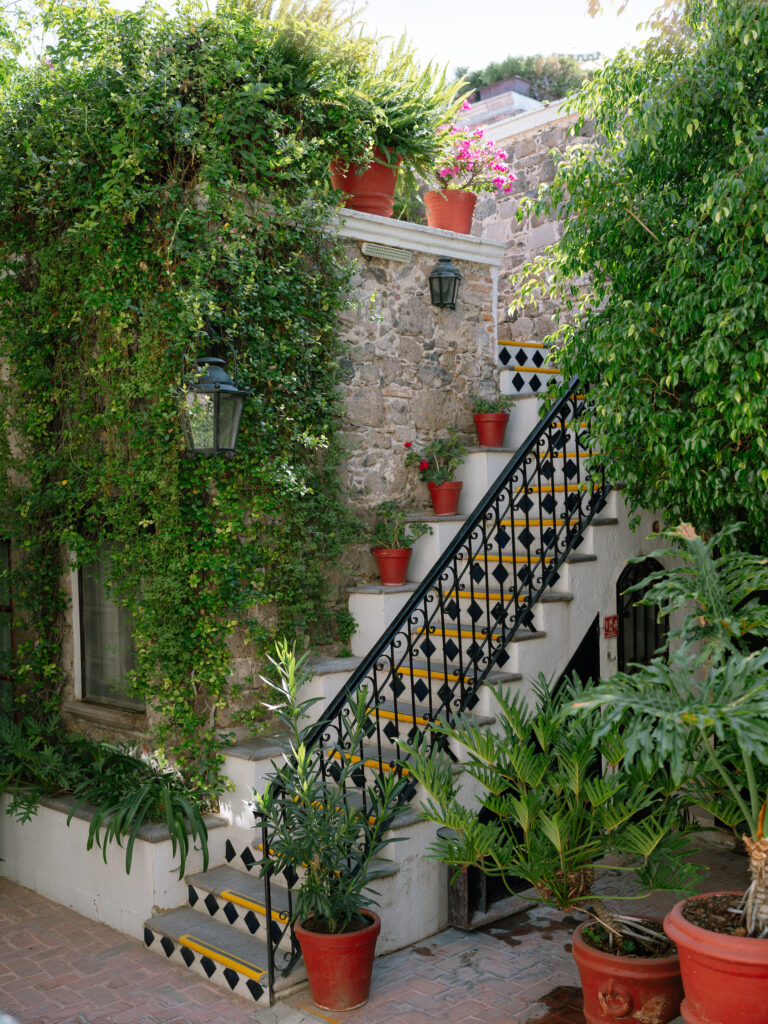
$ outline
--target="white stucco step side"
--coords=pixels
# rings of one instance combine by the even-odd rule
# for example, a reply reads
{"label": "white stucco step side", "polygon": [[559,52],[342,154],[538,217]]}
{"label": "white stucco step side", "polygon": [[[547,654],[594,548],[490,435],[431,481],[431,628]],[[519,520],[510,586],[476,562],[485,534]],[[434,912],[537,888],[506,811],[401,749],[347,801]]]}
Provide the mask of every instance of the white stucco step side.
{"label": "white stucco step side", "polygon": [[[75,799],[66,797],[46,798],[30,821],[22,825],[5,813],[11,798],[5,793],[0,796],[0,872],[3,876],[87,917],[138,939],[143,938],[143,922],[160,908],[172,908],[187,901],[186,882],[178,877],[178,863],[172,853],[172,844],[167,830],[160,826],[143,826],[135,843],[130,876],[125,873],[125,850],[112,843],[108,848],[106,865],[100,848],[86,850],[90,815],[79,810],[68,827],[66,821]],[[225,837],[224,819],[218,816],[207,816],[210,864],[223,862]],[[203,858],[199,849],[190,849],[185,871],[202,871]]]}
{"label": "white stucco step side", "polygon": [[506,250],[505,243],[480,238],[476,236],[458,233],[351,210],[345,210],[339,213],[339,236],[362,242],[372,242],[410,251],[449,257],[455,259],[489,266],[496,269],[500,266]]}

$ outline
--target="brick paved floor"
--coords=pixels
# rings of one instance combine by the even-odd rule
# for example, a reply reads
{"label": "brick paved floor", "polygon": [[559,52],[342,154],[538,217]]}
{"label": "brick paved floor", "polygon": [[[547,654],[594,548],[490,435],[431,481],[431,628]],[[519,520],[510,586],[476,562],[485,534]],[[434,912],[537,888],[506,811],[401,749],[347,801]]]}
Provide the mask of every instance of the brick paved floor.
{"label": "brick paved floor", "polygon": [[[244,1001],[157,957],[141,944],[0,878],[0,1013],[10,1014],[21,1024],[318,1024],[431,1024],[583,1024],[577,975],[570,953],[570,932],[576,920],[538,905],[474,934],[450,928],[416,945],[377,960],[370,1001],[357,1012],[328,1014],[314,1009],[307,992],[271,1009],[255,1010]],[[746,861],[706,843],[700,858],[712,868],[705,889],[743,888]],[[674,900],[662,894],[643,902],[638,912],[661,914]]]}

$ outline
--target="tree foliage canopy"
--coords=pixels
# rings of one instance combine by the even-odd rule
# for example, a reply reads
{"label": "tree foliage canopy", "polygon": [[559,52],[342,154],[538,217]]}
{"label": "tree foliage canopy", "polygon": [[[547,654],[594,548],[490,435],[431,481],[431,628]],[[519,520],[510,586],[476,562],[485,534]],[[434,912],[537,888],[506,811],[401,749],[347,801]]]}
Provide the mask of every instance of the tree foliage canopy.
{"label": "tree foliage canopy", "polygon": [[768,236],[768,5],[752,0],[683,0],[676,13],[684,30],[656,34],[642,49],[619,54],[575,99],[581,122],[594,118],[596,141],[571,148],[559,163],[554,181],[544,187],[533,206],[539,214],[563,218],[562,239],[525,272],[521,304],[536,296],[538,289],[559,301],[562,322],[552,339],[563,346],[557,359],[566,377],[576,375],[594,387],[596,441],[614,480],[624,481],[630,504],[662,510],[672,522],[690,520],[701,530],[715,530],[733,520],[748,524],[741,538],[764,547],[768,530],[768,262],[765,255]]}
{"label": "tree foliage canopy", "polygon": [[[328,570],[350,534],[338,481],[339,354],[337,315],[348,303],[349,268],[329,222],[338,205],[328,180],[328,160],[339,153],[354,162],[382,140],[417,159],[438,143],[433,128],[448,118],[454,91],[434,69],[417,70],[406,51],[381,62],[378,44],[341,31],[336,24],[267,18],[274,4],[221,6],[216,14],[187,9],[173,16],[154,6],[117,14],[100,0],[48,7],[44,27],[54,41],[45,60],[15,69],[0,99],[0,352],[5,369],[0,396],[0,530],[14,544],[13,595],[25,631],[16,650],[17,695],[39,707],[56,701],[63,685],[60,633],[67,599],[61,587],[67,556],[86,566],[105,544],[111,552],[111,595],[133,611],[138,662],[133,685],[157,715],[157,740],[201,786],[212,784],[218,758],[217,715],[232,702],[232,637],[258,651],[277,631],[310,636],[322,627]],[[234,459],[185,459],[176,406],[177,387],[203,354],[231,357],[230,344],[237,353],[241,381],[254,391],[245,409],[238,454]]]}

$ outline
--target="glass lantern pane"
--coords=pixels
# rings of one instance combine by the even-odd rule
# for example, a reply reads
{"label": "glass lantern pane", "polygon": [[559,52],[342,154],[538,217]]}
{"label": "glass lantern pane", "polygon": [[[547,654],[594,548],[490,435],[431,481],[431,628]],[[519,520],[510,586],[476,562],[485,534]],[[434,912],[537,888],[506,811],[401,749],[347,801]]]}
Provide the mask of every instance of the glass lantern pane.
{"label": "glass lantern pane", "polygon": [[200,393],[192,391],[186,391],[183,396],[184,400],[184,410],[186,414],[187,430],[192,449],[196,451],[214,451],[215,400],[213,395]]}
{"label": "glass lantern pane", "polygon": [[219,396],[219,436],[218,440],[219,450],[234,452],[242,413],[244,399],[242,395],[221,392]]}

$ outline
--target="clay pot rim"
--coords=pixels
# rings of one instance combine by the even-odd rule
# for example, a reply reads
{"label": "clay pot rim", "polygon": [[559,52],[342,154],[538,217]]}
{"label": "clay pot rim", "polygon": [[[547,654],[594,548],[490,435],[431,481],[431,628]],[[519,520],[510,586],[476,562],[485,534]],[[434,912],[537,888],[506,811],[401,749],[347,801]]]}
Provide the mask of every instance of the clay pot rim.
{"label": "clay pot rim", "polygon": [[429,487],[432,488],[446,487],[448,489],[456,488],[459,489],[463,486],[463,481],[448,480],[450,481],[444,481],[438,485],[432,481],[427,481]]}
{"label": "clay pot rim", "polygon": [[377,547],[372,549],[374,555],[385,553],[385,554],[402,553],[406,552],[410,555],[412,552],[412,546],[405,547],[391,548]]}
{"label": "clay pot rim", "polygon": [[743,892],[725,890],[705,893],[683,899],[674,905],[664,919],[664,927],[666,935],[679,945],[695,946],[698,951],[714,959],[729,961],[738,960],[752,965],[765,966],[768,952],[768,939],[762,939],[746,936],[735,936],[712,931],[688,921],[682,914],[682,907],[690,901],[721,895],[740,897]]}
{"label": "clay pot rim", "polygon": [[348,932],[336,933],[317,932],[306,928],[297,920],[293,926],[301,942],[300,935],[308,935],[319,944],[330,940],[334,945],[357,944],[361,936],[368,938],[374,930],[377,936],[381,931],[381,919],[375,912],[367,908],[362,908],[357,912],[362,916],[371,918],[371,923],[363,928]]}
{"label": "clay pot rim", "polygon": [[[662,968],[679,964],[679,953],[673,953],[664,957],[618,956],[596,948],[587,943],[581,936],[584,929],[596,923],[592,921],[585,921],[578,925],[572,934],[572,940],[574,948],[572,955],[576,956],[575,948],[578,944],[580,952],[584,951],[611,964],[624,965],[631,967],[645,967],[645,965],[652,964]],[[641,920],[660,924],[664,924],[660,918],[642,917]]]}
{"label": "clay pot rim", "polygon": [[508,412],[489,412],[485,413],[477,413],[473,414],[476,422],[478,419],[485,420],[492,420],[509,419],[510,413]]}

